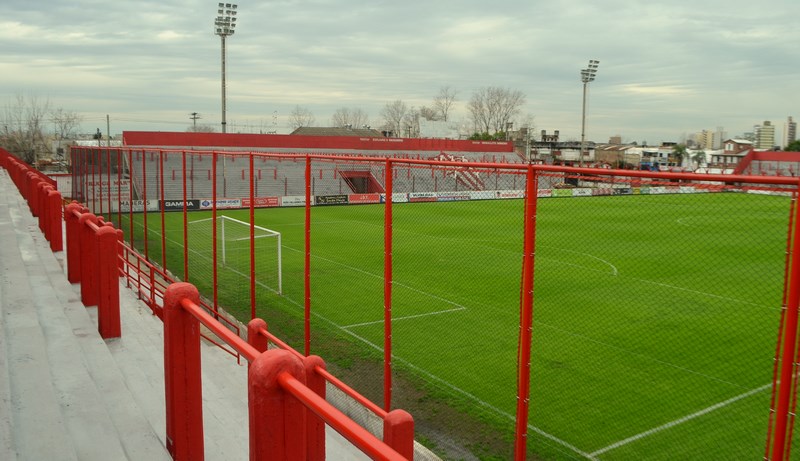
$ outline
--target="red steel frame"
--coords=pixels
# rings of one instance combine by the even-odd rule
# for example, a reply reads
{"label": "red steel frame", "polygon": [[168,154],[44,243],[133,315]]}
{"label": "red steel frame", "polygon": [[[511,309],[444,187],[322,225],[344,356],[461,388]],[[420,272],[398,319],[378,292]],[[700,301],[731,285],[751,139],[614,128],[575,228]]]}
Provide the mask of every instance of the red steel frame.
{"label": "red steel frame", "polygon": [[[470,168],[491,170],[496,169],[518,170],[527,177],[524,225],[523,277],[521,282],[518,393],[516,428],[515,455],[517,459],[525,459],[530,381],[530,338],[534,304],[533,295],[533,279],[536,206],[536,183],[539,174],[546,173],[606,177],[617,174],[630,179],[658,179],[666,181],[697,181],[720,182],[719,175],[680,173],[657,173],[642,171],[620,171],[540,165],[506,164],[471,162]],[[788,458],[794,420],[793,411],[796,405],[796,357],[800,357],[800,344],[797,339],[798,319],[798,306],[800,302],[800,248],[792,244],[800,239],[800,229],[794,223],[800,208],[795,196],[792,208],[788,233],[785,293],[785,310],[781,316],[781,326],[776,346],[777,356],[773,397],[774,415],[770,415],[766,452],[774,460]],[[358,157],[347,161],[385,162],[386,167],[384,179],[386,189],[384,250],[385,254],[384,309],[385,318],[384,353],[384,408],[379,410],[385,413],[391,408],[391,387],[392,245],[392,170],[400,165],[408,167],[465,167],[463,162],[393,158]],[[311,350],[311,299],[310,282],[311,252],[312,160],[340,161],[342,156],[305,154],[283,154],[284,158],[305,160],[305,213],[304,296],[304,354],[309,357]],[[750,183],[794,186],[795,194],[800,184],[796,178],[778,177],[758,177],[727,175],[723,178],[726,183]],[[184,214],[184,277],[188,279],[186,220],[186,151],[182,151]],[[222,155],[250,155],[250,218],[254,220],[254,178],[253,157],[260,154],[239,152]],[[93,148],[87,150],[90,155],[81,157],[83,174],[88,175],[88,161],[92,158],[91,183],[97,184],[95,166],[99,157]],[[212,217],[216,223],[217,205],[217,180],[212,183],[213,194]],[[162,200],[164,199],[163,184],[163,157],[165,150],[158,150],[160,161],[159,174]],[[216,179],[219,151],[200,153],[212,156],[212,174]],[[251,275],[254,275],[254,251],[251,228]],[[142,199],[147,200],[147,181],[142,181]],[[251,318],[255,312],[255,299],[251,293]],[[214,256],[214,286],[217,280],[215,251]],[[91,190],[93,203],[96,199],[97,185]],[[134,181],[131,177],[130,199],[133,199]],[[145,255],[148,251],[147,244],[148,234],[144,232]],[[142,150],[142,168],[144,172],[146,151]],[[217,298],[215,289],[213,312],[217,309]],[[147,206],[143,218],[147,229]],[[214,225],[212,237],[216,243],[216,229]],[[133,157],[128,149],[129,165]],[[255,290],[251,276],[251,292]],[[89,188],[84,186],[84,197]]]}

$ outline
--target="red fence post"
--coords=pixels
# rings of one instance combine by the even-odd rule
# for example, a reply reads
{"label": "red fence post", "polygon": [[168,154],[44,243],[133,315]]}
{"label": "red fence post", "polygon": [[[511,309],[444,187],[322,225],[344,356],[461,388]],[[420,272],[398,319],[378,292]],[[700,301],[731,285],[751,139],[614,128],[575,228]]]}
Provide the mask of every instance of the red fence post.
{"label": "red fence post", "polygon": [[297,460],[306,459],[306,448],[303,442],[304,432],[296,429],[302,427],[305,415],[305,407],[281,386],[278,379],[281,374],[288,373],[301,382],[305,381],[303,365],[299,357],[286,350],[274,349],[263,353],[251,363],[248,374],[248,385],[250,440],[250,461],[273,460]]}
{"label": "red fence post", "polygon": [[524,461],[527,457],[528,425],[530,390],[532,329],[533,316],[536,220],[538,193],[538,173],[530,164],[527,168],[524,219],[523,264],[520,307],[519,313],[520,319],[520,324],[518,344],[519,351],[517,361],[517,403],[516,414],[514,459]]}
{"label": "red fence post", "polygon": [[384,410],[388,412],[391,408],[392,390],[392,366],[391,362],[392,352],[392,333],[393,255],[393,187],[392,160],[387,157],[385,165],[385,189],[384,224],[384,365]]}
{"label": "red fence post", "polygon": [[37,210],[38,198],[37,189],[38,179],[34,173],[26,168],[23,180],[24,188],[24,197],[27,201],[33,216],[38,217],[38,208]]}
{"label": "red fence post", "polygon": [[[325,438],[325,422],[310,409],[306,409],[306,419],[305,424],[308,461],[324,461],[326,453]],[[312,355],[308,356],[303,359],[303,364],[305,368],[306,386],[315,393],[324,399],[326,396],[326,382],[325,378],[315,371],[317,367],[324,369],[326,368],[325,363],[321,357]]]}
{"label": "red fence post", "polygon": [[388,413],[384,420],[383,433],[383,441],[406,459],[413,460],[414,456],[414,424],[413,417],[407,412],[403,410],[397,409]]}
{"label": "red fence post", "polygon": [[53,252],[63,251],[62,217],[62,196],[60,192],[52,188],[48,193],[48,202],[47,206],[48,212],[48,222],[45,227],[49,230],[49,235],[50,247]]}
{"label": "red fence post", "polygon": [[199,321],[182,307],[181,302],[187,298],[196,304],[200,302],[198,289],[189,283],[181,282],[172,284],[165,290],[164,301],[164,357],[167,449],[175,460],[203,460],[204,454],[200,338]]}
{"label": "red fence post", "polygon": [[66,230],[67,260],[67,278],[70,283],[76,283],[80,282],[81,270],[81,230],[78,216],[75,214],[81,212],[81,205],[74,201],[65,208],[64,217]]}
{"label": "red fence post", "polygon": [[261,329],[267,330],[267,323],[262,319],[256,318],[247,323],[247,342],[259,352],[265,352],[268,348],[268,338],[260,333]]}
{"label": "red fence post", "polygon": [[47,195],[52,186],[41,180],[36,184],[37,194],[38,225],[40,229],[49,241],[48,230],[46,226],[48,213],[47,204]]}
{"label": "red fence post", "polygon": [[97,230],[98,274],[99,293],[98,298],[98,331],[103,339],[121,337],[119,286],[118,252],[117,247],[118,243],[116,229],[109,224],[101,227]]}
{"label": "red fence post", "polygon": [[[795,358],[794,354],[797,341],[799,319],[800,291],[800,249],[797,244],[800,240],[800,228],[796,225],[794,230],[792,250],[786,307],[786,314],[784,326],[784,337],[780,362],[780,381],[776,392],[777,402],[774,431],[774,440],[772,448],[772,460],[777,461],[788,459],[788,446],[790,442],[788,436],[791,432],[790,417],[790,404],[792,397],[792,391],[796,377]],[[800,216],[800,200],[795,206],[795,214]]]}
{"label": "red fence post", "polygon": [[81,265],[80,271],[81,293],[81,299],[84,306],[96,305],[98,296],[97,289],[97,255],[95,231],[89,225],[98,223],[95,215],[87,212],[81,215],[78,220],[80,229],[80,247],[82,254],[80,259]]}

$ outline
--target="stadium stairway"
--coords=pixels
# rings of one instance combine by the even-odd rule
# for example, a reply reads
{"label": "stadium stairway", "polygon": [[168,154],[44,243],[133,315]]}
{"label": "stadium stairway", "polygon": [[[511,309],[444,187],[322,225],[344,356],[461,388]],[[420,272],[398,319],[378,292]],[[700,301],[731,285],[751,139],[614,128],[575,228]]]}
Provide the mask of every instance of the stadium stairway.
{"label": "stadium stairway", "polygon": [[[79,299],[79,287],[66,280],[64,252],[52,253],[36,221],[5,170],[0,169],[0,459],[117,460],[170,460],[165,441],[163,346],[163,325],[121,280],[121,304],[122,338],[103,341],[97,330],[96,307],[83,307]],[[248,456],[246,365],[215,346],[204,343],[202,347],[205,450],[207,460],[246,460]],[[368,459],[329,429],[327,439],[328,459]]]}

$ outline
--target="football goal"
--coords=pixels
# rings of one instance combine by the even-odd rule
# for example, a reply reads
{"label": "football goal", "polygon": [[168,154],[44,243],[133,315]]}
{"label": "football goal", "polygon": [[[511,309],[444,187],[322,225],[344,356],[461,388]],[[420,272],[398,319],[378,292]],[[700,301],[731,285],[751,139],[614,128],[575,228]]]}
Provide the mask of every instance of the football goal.
{"label": "football goal", "polygon": [[[217,217],[216,227],[217,231],[217,239],[216,246],[218,267],[232,272],[244,278],[249,278],[251,271],[250,261],[252,241],[256,283],[262,287],[282,295],[282,274],[281,233],[227,216],[222,215]],[[203,253],[206,258],[211,259],[213,246],[211,242],[213,219],[207,218],[189,222],[190,246],[195,253]]]}

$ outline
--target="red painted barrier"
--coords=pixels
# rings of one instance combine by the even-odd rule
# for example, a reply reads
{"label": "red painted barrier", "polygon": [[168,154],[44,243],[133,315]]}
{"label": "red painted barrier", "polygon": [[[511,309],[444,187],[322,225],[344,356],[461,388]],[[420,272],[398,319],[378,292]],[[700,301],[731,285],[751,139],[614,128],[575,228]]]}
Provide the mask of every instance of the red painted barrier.
{"label": "red painted barrier", "polygon": [[199,294],[195,286],[185,283],[175,283],[167,289],[164,300],[164,357],[167,449],[175,460],[196,460],[201,461],[204,457],[200,352],[200,334],[197,319],[180,305],[181,300],[188,299],[195,303],[199,303]]}
{"label": "red painted barrier", "polygon": [[118,243],[117,230],[109,223],[108,223],[96,230],[98,257],[97,269],[98,275],[98,329],[103,339],[121,337],[120,306],[119,294]]}
{"label": "red painted barrier", "polygon": [[193,285],[181,282],[168,286],[164,299],[164,334],[167,447],[174,459],[203,459],[202,394],[199,324],[205,326],[249,361],[248,386],[251,460],[325,460],[325,424],[329,425],[373,459],[388,460],[413,459],[413,421],[408,413],[398,410],[392,412],[384,427],[384,437],[408,448],[399,451],[387,442],[382,442],[325,400],[326,378],[318,372],[325,369],[325,363],[317,356],[301,357],[296,351],[280,349],[267,350],[266,323],[260,319],[253,319],[248,326],[248,341],[243,340],[226,328],[199,306],[199,293]]}
{"label": "red painted barrier", "polygon": [[62,196],[60,192],[54,189],[50,189],[47,195],[47,206],[46,204],[47,213],[46,236],[50,242],[50,247],[53,252],[63,251],[62,211]]}
{"label": "red painted barrier", "polygon": [[79,283],[81,279],[81,266],[80,261],[81,253],[80,224],[78,220],[83,210],[81,205],[74,201],[66,207],[64,214],[67,243],[67,278],[70,283]]}

